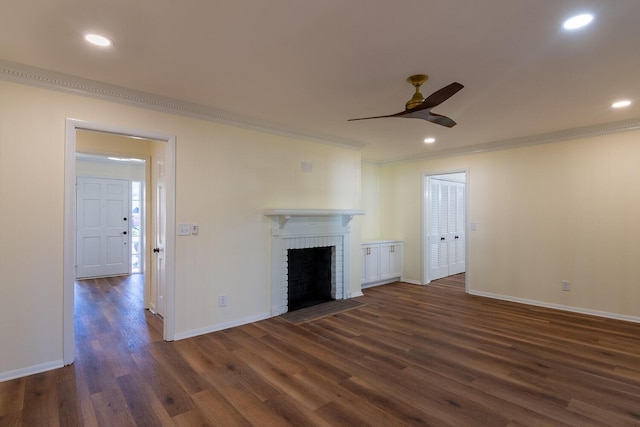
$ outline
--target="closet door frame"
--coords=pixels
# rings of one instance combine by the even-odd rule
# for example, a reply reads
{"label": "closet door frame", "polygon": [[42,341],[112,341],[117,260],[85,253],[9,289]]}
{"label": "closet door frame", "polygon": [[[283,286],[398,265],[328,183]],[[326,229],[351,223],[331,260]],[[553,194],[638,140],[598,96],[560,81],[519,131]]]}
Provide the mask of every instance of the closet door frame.
{"label": "closet door frame", "polygon": [[465,291],[469,291],[469,284],[471,279],[469,246],[470,238],[469,204],[471,189],[470,169],[466,169],[456,169],[444,171],[425,172],[422,176],[422,219],[421,223],[422,247],[422,285],[426,285],[433,280],[430,276],[431,244],[430,238],[431,224],[431,179],[441,175],[464,173],[465,177],[464,204],[464,255],[466,275],[465,282]]}

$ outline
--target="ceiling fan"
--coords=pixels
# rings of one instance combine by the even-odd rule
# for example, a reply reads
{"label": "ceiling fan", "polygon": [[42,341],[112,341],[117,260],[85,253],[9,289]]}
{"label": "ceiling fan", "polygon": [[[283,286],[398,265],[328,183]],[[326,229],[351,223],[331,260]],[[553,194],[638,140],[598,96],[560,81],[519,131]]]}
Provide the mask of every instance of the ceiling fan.
{"label": "ceiling fan", "polygon": [[451,128],[456,125],[455,121],[448,117],[431,112],[431,109],[437,106],[452,96],[464,87],[462,84],[455,82],[433,93],[425,99],[419,90],[421,85],[428,79],[428,76],[423,74],[409,76],[406,80],[415,87],[415,92],[413,96],[405,105],[405,111],[400,112],[395,114],[379,116],[350,119],[348,121],[364,120],[371,119],[392,117],[407,118],[416,118],[421,119]]}

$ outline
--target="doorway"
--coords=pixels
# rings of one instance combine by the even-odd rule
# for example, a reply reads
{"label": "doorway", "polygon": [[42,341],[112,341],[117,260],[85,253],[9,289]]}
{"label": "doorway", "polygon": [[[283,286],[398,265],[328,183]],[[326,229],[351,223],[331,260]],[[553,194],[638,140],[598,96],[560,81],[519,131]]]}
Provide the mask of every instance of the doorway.
{"label": "doorway", "polygon": [[423,212],[422,219],[423,241],[423,277],[422,284],[427,284],[432,281],[440,278],[466,272],[467,262],[467,226],[468,176],[467,171],[425,175],[423,179]]}
{"label": "doorway", "polygon": [[76,165],[77,133],[85,131],[124,136],[136,139],[142,139],[160,141],[165,158],[164,172],[165,176],[164,190],[165,196],[165,217],[166,244],[164,255],[165,277],[165,303],[166,311],[163,324],[163,336],[165,340],[170,341],[174,340],[175,333],[174,306],[174,270],[175,256],[174,247],[175,225],[175,136],[146,131],[133,130],[120,127],[95,123],[90,123],[73,119],[66,119],[65,155],[64,252],[63,334],[63,361],[65,365],[72,364],[74,356],[74,340],[75,336],[74,323],[74,284],[76,273],[75,263],[77,247],[76,230]]}

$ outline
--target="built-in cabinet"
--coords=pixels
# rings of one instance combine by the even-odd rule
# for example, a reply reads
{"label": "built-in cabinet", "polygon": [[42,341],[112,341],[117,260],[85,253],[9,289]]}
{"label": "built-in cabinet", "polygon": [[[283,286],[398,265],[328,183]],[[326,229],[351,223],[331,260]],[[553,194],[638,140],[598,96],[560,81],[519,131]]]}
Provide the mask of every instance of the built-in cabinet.
{"label": "built-in cabinet", "polygon": [[371,241],[362,243],[361,249],[362,259],[361,265],[362,270],[361,283],[363,288],[388,283],[402,279],[402,259],[403,245],[402,241],[393,241],[385,240],[383,241]]}

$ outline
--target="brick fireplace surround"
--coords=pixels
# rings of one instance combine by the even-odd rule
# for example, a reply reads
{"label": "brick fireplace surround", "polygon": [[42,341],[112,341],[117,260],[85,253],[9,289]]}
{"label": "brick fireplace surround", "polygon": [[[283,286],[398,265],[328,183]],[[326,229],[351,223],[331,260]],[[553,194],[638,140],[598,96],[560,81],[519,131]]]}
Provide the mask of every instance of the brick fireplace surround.
{"label": "brick fireplace surround", "polygon": [[358,210],[276,209],[269,209],[264,211],[265,215],[272,218],[272,234],[271,257],[272,263],[271,296],[271,315],[275,316],[286,313],[288,309],[288,250],[321,247],[335,247],[335,256],[332,262],[332,299],[345,299],[349,296],[345,290],[345,283],[348,279],[350,262],[349,257],[350,251],[349,244],[350,222],[354,215],[363,215],[364,211]]}

